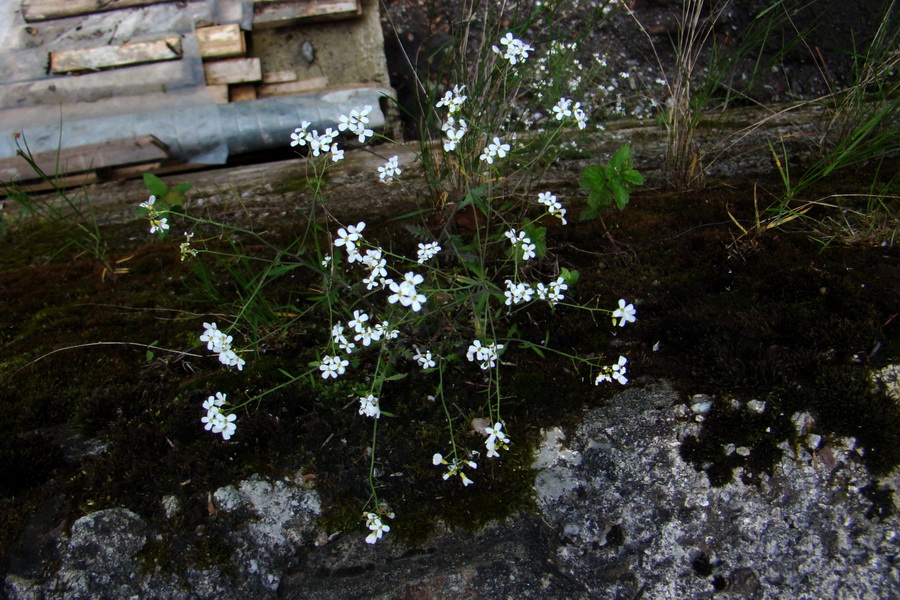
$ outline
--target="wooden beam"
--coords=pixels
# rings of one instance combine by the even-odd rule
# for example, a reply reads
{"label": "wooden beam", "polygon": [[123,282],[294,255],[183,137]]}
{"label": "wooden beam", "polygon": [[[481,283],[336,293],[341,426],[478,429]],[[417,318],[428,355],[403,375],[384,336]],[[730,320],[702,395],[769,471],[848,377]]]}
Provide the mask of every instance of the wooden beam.
{"label": "wooden beam", "polygon": [[22,12],[25,20],[30,22],[48,20],[132,7],[142,6],[173,1],[174,0],[21,0]]}
{"label": "wooden beam", "polygon": [[362,10],[359,0],[254,0],[254,10],[253,27],[259,29],[289,26],[301,21],[305,22],[334,20],[352,18],[362,15]]}
{"label": "wooden beam", "polygon": [[[167,160],[169,153],[168,146],[152,135],[136,137],[66,148],[59,151],[47,151],[32,155],[32,159],[45,175],[52,177],[56,175],[73,174],[105,168]],[[22,156],[16,156],[0,160],[0,181],[27,181],[41,178]]]}
{"label": "wooden beam", "polygon": [[237,24],[225,25],[197,28],[196,33],[201,55],[203,59],[240,57],[246,55],[246,39],[244,33]]}
{"label": "wooden beam", "polygon": [[216,85],[208,85],[206,88],[212,97],[214,103],[219,104],[227,104],[229,101],[229,86],[226,84],[220,84]]}
{"label": "wooden beam", "polygon": [[129,43],[116,46],[106,46],[74,50],[59,51],[50,53],[51,72],[55,74],[88,71],[94,71],[140,64],[180,59],[183,53],[180,37],[176,36],[154,41]]}
{"label": "wooden beam", "polygon": [[236,58],[208,62],[204,64],[207,85],[257,82],[262,80],[261,62],[259,58]]}
{"label": "wooden beam", "polygon": [[229,85],[229,102],[238,102],[257,99],[257,94],[256,85],[251,83],[246,84]]}
{"label": "wooden beam", "polygon": [[318,77],[302,80],[289,82],[259,85],[257,89],[257,94],[259,98],[265,98],[300,94],[307,93],[327,87],[328,81],[328,77]]}
{"label": "wooden beam", "polygon": [[264,84],[281,83],[295,81],[299,79],[296,71],[292,69],[279,71],[264,72],[262,76],[262,81]]}

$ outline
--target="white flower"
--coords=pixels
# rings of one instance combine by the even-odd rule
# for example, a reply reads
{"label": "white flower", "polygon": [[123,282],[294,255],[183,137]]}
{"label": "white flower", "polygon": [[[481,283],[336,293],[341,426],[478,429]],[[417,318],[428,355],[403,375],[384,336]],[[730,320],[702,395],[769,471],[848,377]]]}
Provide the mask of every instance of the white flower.
{"label": "white flower", "polygon": [[203,407],[207,412],[205,416],[200,419],[204,426],[205,430],[222,435],[225,440],[229,440],[236,430],[236,415],[232,414],[225,415],[221,409],[227,402],[225,394],[218,392],[213,396],[209,396],[207,400],[203,402]]}
{"label": "white flower", "polygon": [[602,371],[598,375],[595,380],[595,385],[605,382],[610,382],[614,380],[623,385],[628,384],[628,379],[624,376],[627,372],[626,363],[627,365],[627,358],[623,356],[620,356],[617,363],[607,367],[603,367]]}
{"label": "white flower", "polygon": [[534,293],[534,289],[530,286],[524,283],[515,284],[512,280],[507,279],[505,282],[507,289],[504,293],[506,300],[505,304],[508,305],[530,302]]}
{"label": "white flower", "polygon": [[421,275],[412,272],[408,272],[404,275],[404,279],[401,283],[391,282],[388,287],[394,293],[388,298],[388,302],[392,304],[399,302],[401,305],[409,307],[415,312],[420,311],[423,303],[427,300],[425,296],[417,292],[416,286],[425,280]]}
{"label": "white flower", "polygon": [[465,486],[470,486],[473,482],[462,471],[462,466],[467,466],[473,469],[477,469],[477,463],[469,460],[462,460],[458,458],[454,458],[452,462],[448,462],[440,453],[435,453],[433,457],[432,461],[435,466],[447,465],[447,470],[442,477],[446,482],[451,476],[458,475]]}
{"label": "white flower", "polygon": [[513,33],[509,32],[500,40],[500,44],[507,47],[503,51],[496,45],[492,46],[492,50],[498,54],[502,54],[504,59],[513,65],[528,58],[528,53],[534,50],[534,48],[518,39],[513,37]]}
{"label": "white flower", "polygon": [[297,146],[305,146],[307,143],[307,128],[312,124],[307,121],[303,121],[300,128],[295,129],[295,130],[291,135],[292,140],[291,145],[292,147]]}
{"label": "white flower", "polygon": [[570,107],[572,101],[565,98],[561,98],[557,104],[553,107],[554,115],[556,119],[561,121],[565,117],[573,116]]}
{"label": "white flower", "polygon": [[619,299],[618,304],[619,308],[612,313],[612,320],[615,325],[616,319],[620,319],[618,325],[623,328],[626,323],[636,322],[636,310],[632,304],[626,304],[625,299]]}
{"label": "white flower", "polygon": [[480,340],[474,340],[467,350],[467,359],[471,362],[478,361],[483,371],[496,366],[496,361],[499,357],[499,353],[505,346],[501,344],[492,343],[487,346],[483,346]]}
{"label": "white flower", "polygon": [[432,242],[427,244],[421,243],[418,244],[418,248],[417,259],[419,264],[423,264],[438,254],[441,250],[441,246],[436,242]]}
{"label": "white flower", "polygon": [[368,417],[379,418],[381,413],[379,406],[379,399],[370,393],[369,395],[359,397],[360,404],[359,413],[360,414]]}
{"label": "white flower", "polygon": [[367,313],[359,310],[355,310],[353,314],[353,319],[349,321],[348,326],[354,329],[358,333],[363,331],[365,327],[364,323],[368,321],[370,317]]}
{"label": "white flower", "polygon": [[538,202],[547,207],[549,213],[561,219],[563,225],[567,224],[567,221],[565,217],[566,210],[557,199],[550,191],[539,193]]}
{"label": "white flower", "polygon": [[324,356],[318,368],[322,371],[322,375],[323,379],[336,378],[340,375],[344,374],[347,366],[349,365],[349,361],[343,360],[338,356]]}
{"label": "white flower", "polygon": [[375,544],[377,540],[382,538],[383,534],[390,531],[390,527],[384,524],[379,516],[374,513],[368,513],[367,518],[367,526],[371,532],[366,538],[366,542],[369,544]]}
{"label": "white flower", "polygon": [[194,235],[194,233],[189,233],[185,232],[184,234],[187,241],[180,243],[180,254],[182,263],[187,257],[196,257],[198,254],[198,250],[191,248],[190,242]]}
{"label": "white flower", "polygon": [[415,347],[416,352],[413,358],[423,369],[434,368],[436,365],[431,352],[426,350],[423,354],[418,347]]}
{"label": "white flower", "polygon": [[549,290],[547,298],[553,306],[565,298],[562,292],[568,289],[568,286],[565,282],[564,278],[561,276],[557,278],[557,280],[549,283]]}
{"label": "white flower", "polygon": [[500,137],[494,137],[492,143],[485,147],[483,152],[479,157],[480,161],[485,161],[492,165],[495,157],[504,158],[511,149],[510,144],[503,144],[499,138]]}
{"label": "white flower", "polygon": [[440,101],[436,105],[437,108],[443,107],[447,107],[449,113],[457,112],[468,97],[461,94],[465,89],[466,85],[455,85],[453,90],[448,90]]}
{"label": "white flower", "polygon": [[338,162],[344,158],[344,150],[338,148],[339,147],[335,144],[331,146],[332,162]]}
{"label": "white flower", "polygon": [[502,431],[503,425],[499,422],[491,426],[485,428],[485,432],[488,436],[485,442],[488,458],[500,457],[496,449],[507,449],[511,439]]}
{"label": "white flower", "polygon": [[151,226],[150,230],[150,234],[155,233],[158,231],[162,232],[168,230],[169,226],[167,222],[167,218],[162,217],[164,218],[152,219],[150,221]]}
{"label": "white flower", "polygon": [[581,108],[580,102],[576,102],[573,108],[573,114],[577,124],[580,130],[584,130],[587,125],[587,117],[585,113]]}
{"label": "white flower", "polygon": [[625,376],[627,369],[625,365],[627,364],[627,358],[623,356],[620,356],[618,362],[611,367],[612,369],[611,378],[623,385],[627,384],[628,380]]}
{"label": "white flower", "polygon": [[514,229],[509,229],[504,235],[509,239],[511,244],[515,247],[518,247],[522,252],[522,256],[523,260],[528,260],[535,257],[536,245],[532,243],[530,239],[524,231],[517,231]]}
{"label": "white flower", "polygon": [[155,211],[154,205],[156,200],[156,196],[152,195],[146,201],[140,204],[140,207],[152,212]]}
{"label": "white flower", "polygon": [[362,230],[366,227],[365,222],[360,222],[355,226],[349,226],[345,229],[341,227],[337,232],[337,237],[339,238],[334,241],[334,245],[338,247],[346,245],[347,249],[355,248],[355,243],[360,239]]}
{"label": "white flower", "polygon": [[398,164],[398,156],[394,156],[387,161],[384,166],[378,167],[379,175],[379,179],[384,183],[388,183],[392,181],[395,176],[399,176],[402,172]]}
{"label": "white flower", "polygon": [[364,143],[368,137],[372,137],[375,133],[370,129],[365,128],[369,121],[367,116],[372,110],[372,105],[366,105],[360,112],[355,109],[351,110],[349,117],[345,115],[340,115],[338,128],[340,131],[349,130],[358,137],[360,143]]}

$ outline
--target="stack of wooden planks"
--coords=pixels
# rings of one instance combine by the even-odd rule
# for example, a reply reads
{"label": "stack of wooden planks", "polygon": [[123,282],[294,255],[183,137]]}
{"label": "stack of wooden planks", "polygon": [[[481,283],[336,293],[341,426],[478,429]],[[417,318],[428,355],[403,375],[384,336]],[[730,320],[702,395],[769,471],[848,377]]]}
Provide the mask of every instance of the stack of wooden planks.
{"label": "stack of wooden planks", "polygon": [[[220,0],[207,0],[214,8],[197,18],[199,2],[168,0],[21,0],[21,14],[28,26],[23,29],[34,36],[39,30],[52,32],[44,37],[53,43],[41,54],[41,44],[15,49],[32,62],[13,61],[16,69],[6,68],[6,79],[0,82],[0,110],[38,111],[37,107],[63,104],[69,107],[105,102],[109,98],[145,98],[174,89],[206,89],[217,104],[315,92],[328,86],[327,76],[300,79],[295,69],[265,70],[266,56],[251,56],[252,35],[237,23],[216,24],[207,20]],[[153,135],[78,146],[35,155],[35,163],[48,175],[62,174],[71,186],[136,174],[151,169],[172,168],[168,148]],[[253,0],[253,28],[291,26],[304,22],[353,18],[362,15],[361,0]],[[116,39],[116,30],[122,21],[109,12],[127,8],[131,19],[138,8],[151,14],[176,13],[180,23],[194,23],[193,32],[162,25],[156,34],[150,26],[138,37],[115,43],[103,40]],[[38,190],[47,186],[21,156],[0,159],[0,181],[17,181]],[[91,34],[62,35],[58,32],[79,31],[83,22],[102,20],[102,12],[115,26],[106,25]],[[197,52],[204,66],[200,72]]]}

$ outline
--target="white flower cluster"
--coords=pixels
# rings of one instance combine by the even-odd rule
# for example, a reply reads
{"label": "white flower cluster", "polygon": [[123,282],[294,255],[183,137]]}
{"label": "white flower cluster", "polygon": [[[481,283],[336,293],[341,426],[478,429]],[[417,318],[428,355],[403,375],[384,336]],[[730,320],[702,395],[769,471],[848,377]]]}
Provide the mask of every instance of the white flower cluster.
{"label": "white flower cluster", "polygon": [[528,53],[534,51],[533,47],[524,43],[519,39],[514,37],[512,33],[508,32],[500,41],[500,44],[506,48],[502,49],[495,45],[491,47],[494,53],[501,54],[512,66],[527,59],[529,55]]}
{"label": "white flower cluster", "polygon": [[392,304],[399,302],[403,306],[409,307],[415,312],[421,311],[422,306],[426,301],[426,297],[417,291],[416,286],[424,281],[422,275],[411,272],[407,272],[404,276],[403,281],[399,283],[393,282],[389,282],[389,289],[394,293],[388,298],[388,302]]}
{"label": "white flower cluster", "polygon": [[[373,326],[367,325],[370,318],[368,314],[359,310],[354,310],[353,319],[348,322],[348,326],[355,332],[354,340],[367,347],[373,342],[380,341],[383,337],[386,339],[396,339],[399,335],[399,331],[390,328],[390,323],[386,320]],[[344,329],[343,325],[339,324],[332,327],[332,336],[334,340],[341,348],[349,354],[355,348],[355,344],[348,342],[346,338],[343,334]]]}
{"label": "white flower cluster", "polygon": [[339,148],[335,141],[338,136],[338,132],[329,127],[320,135],[317,130],[307,131],[311,123],[307,121],[303,121],[300,127],[296,129],[291,135],[291,147],[308,145],[313,156],[317,157],[321,155],[330,153],[333,162],[337,162],[343,159],[344,155],[344,151]]}
{"label": "white flower cluster", "polygon": [[535,290],[539,299],[548,301],[551,305],[555,305],[565,299],[563,292],[567,290],[568,286],[565,282],[564,278],[560,275],[556,280],[551,282],[546,286],[540,282],[535,285]]}
{"label": "white flower cluster", "polygon": [[227,415],[220,410],[227,402],[227,395],[220,392],[216,392],[215,396],[209,396],[202,406],[207,412],[205,416],[201,418],[201,422],[204,423],[204,427],[207,431],[211,431],[216,434],[221,434],[224,440],[229,440],[236,430],[236,415],[232,413]]}
{"label": "white flower cluster", "polygon": [[488,435],[485,444],[487,451],[487,457],[492,458],[499,457],[498,449],[508,450],[508,445],[511,439],[502,431],[503,425],[498,422],[491,426],[485,428],[485,431]]}
{"label": "white flower cluster", "polygon": [[565,217],[567,211],[562,206],[555,195],[553,195],[550,191],[539,193],[538,202],[547,207],[548,213],[559,218],[564,226],[568,223]]}
{"label": "white flower cluster", "polygon": [[422,369],[426,369],[435,367],[436,365],[431,352],[427,350],[423,353],[418,347],[415,347],[416,352],[413,358],[419,365]]}
{"label": "white flower cluster", "polygon": [[399,167],[399,160],[398,156],[393,156],[382,167],[378,167],[379,178],[382,183],[390,183],[394,177],[398,176],[403,172]]}
{"label": "white flower cluster", "polygon": [[524,231],[517,231],[514,229],[509,229],[504,235],[509,239],[511,244],[522,252],[522,260],[526,261],[535,257],[536,245],[531,242],[531,240]]}
{"label": "white flower cluster", "polygon": [[423,264],[438,254],[442,248],[437,242],[432,242],[427,244],[421,243],[418,244],[417,260],[419,264]]}
{"label": "white flower cluster", "polygon": [[482,154],[479,156],[479,160],[487,162],[489,164],[493,164],[495,157],[504,158],[511,149],[510,145],[502,143],[499,137],[494,137],[492,143],[485,147]]}
{"label": "white flower cluster", "polygon": [[359,397],[360,405],[359,414],[368,417],[376,418],[376,419],[380,418],[381,412],[379,406],[379,398],[371,394]]}
{"label": "white flower cluster", "polygon": [[366,127],[369,122],[368,114],[374,109],[371,105],[366,105],[362,110],[358,111],[355,109],[351,110],[350,115],[341,115],[339,118],[338,130],[343,131],[348,130],[358,137],[360,143],[364,143],[366,139],[374,136],[374,132]]}
{"label": "white flower cluster", "polygon": [[194,237],[194,233],[185,232],[184,234],[187,241],[180,243],[180,257],[182,262],[191,257],[195,257],[198,255],[198,251],[192,248],[190,244],[193,237]]}
{"label": "white flower cluster", "polygon": [[433,454],[433,464],[436,466],[447,465],[447,471],[443,474],[443,478],[446,482],[451,476],[459,476],[464,486],[470,486],[473,482],[462,471],[462,466],[467,466],[472,469],[477,469],[477,463],[470,460],[462,460],[456,457],[449,462],[439,453]]}
{"label": "white flower cluster", "polygon": [[375,544],[377,540],[382,538],[383,534],[390,531],[390,527],[382,522],[381,517],[375,513],[366,513],[366,524],[371,533],[366,538],[366,542],[370,544]]}
{"label": "white flower cluster", "polygon": [[365,283],[368,290],[386,287],[393,281],[386,277],[388,274],[386,269],[387,261],[383,256],[383,251],[379,248],[367,250],[365,256],[360,257],[359,262],[370,269],[369,275],[362,280]]}
{"label": "white flower cluster", "polygon": [[156,199],[155,195],[150,195],[148,200],[140,204],[140,207],[147,210],[148,212],[147,216],[150,221],[150,233],[164,232],[169,229],[167,218],[160,216],[165,213],[158,211],[155,205]]}
{"label": "white flower cluster", "polygon": [[505,304],[508,305],[530,302],[534,293],[534,288],[525,283],[515,283],[511,280],[508,279],[504,281],[507,289],[504,293],[506,299]]}
{"label": "white flower cluster", "polygon": [[620,356],[617,363],[610,366],[604,367],[602,371],[595,380],[595,385],[605,382],[610,382],[614,380],[623,385],[627,384],[628,380],[626,376],[627,370],[626,365],[628,361],[626,357]]}
{"label": "white flower cluster", "polygon": [[506,346],[493,342],[485,347],[480,340],[474,340],[467,350],[467,359],[471,362],[478,361],[482,370],[486,370],[495,367],[499,356],[499,352]]}
{"label": "white flower cluster", "polygon": [[468,130],[468,125],[466,121],[461,118],[457,121],[454,117],[448,116],[441,127],[446,137],[443,146],[445,152],[450,152],[455,150],[458,144],[462,139]]}
{"label": "white flower cluster", "polygon": [[461,94],[466,89],[466,85],[454,85],[453,90],[448,90],[440,101],[436,105],[437,108],[443,107],[447,107],[448,112],[452,114],[458,111],[467,99],[467,96]]}
{"label": "white flower cluster", "polygon": [[322,373],[323,379],[336,378],[340,375],[344,374],[349,363],[349,361],[341,358],[340,356],[324,356],[318,368]]}
{"label": "white flower cluster", "polygon": [[587,115],[581,107],[581,102],[576,102],[572,106],[572,100],[561,98],[553,108],[555,118],[560,121],[568,117],[573,118],[581,130],[585,129],[587,125]]}
{"label": "white flower cluster", "polygon": [[226,366],[235,366],[241,372],[246,362],[236,354],[232,347],[233,338],[218,329],[216,323],[202,323],[205,329],[203,334],[199,338],[201,342],[206,342],[208,350],[218,353],[219,361]]}

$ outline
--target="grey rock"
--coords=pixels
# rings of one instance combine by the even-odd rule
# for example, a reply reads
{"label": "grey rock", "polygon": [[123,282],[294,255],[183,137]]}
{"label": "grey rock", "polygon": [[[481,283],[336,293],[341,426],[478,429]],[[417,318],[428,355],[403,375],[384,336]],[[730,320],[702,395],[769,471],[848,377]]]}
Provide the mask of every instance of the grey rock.
{"label": "grey rock", "polygon": [[[678,396],[663,383],[644,389],[632,388],[612,399],[608,406],[590,412],[568,446],[582,458],[578,464],[562,461],[546,469],[538,481],[537,494],[543,515],[565,535],[556,551],[566,573],[583,583],[592,598],[614,599],[638,596],[657,599],[707,598],[722,590],[747,598],[851,598],[871,599],[899,597],[897,518],[868,519],[871,504],[858,490],[873,481],[854,453],[835,449],[836,466],[830,470],[814,463],[810,452],[782,459],[775,477],[762,479],[757,486],[747,486],[739,480],[721,488],[711,488],[705,475],[682,461],[679,455],[680,430],[696,425],[675,418],[675,410],[655,408],[644,396],[667,393],[675,402]],[[558,485],[540,485],[563,477],[568,484],[561,494]]]}

